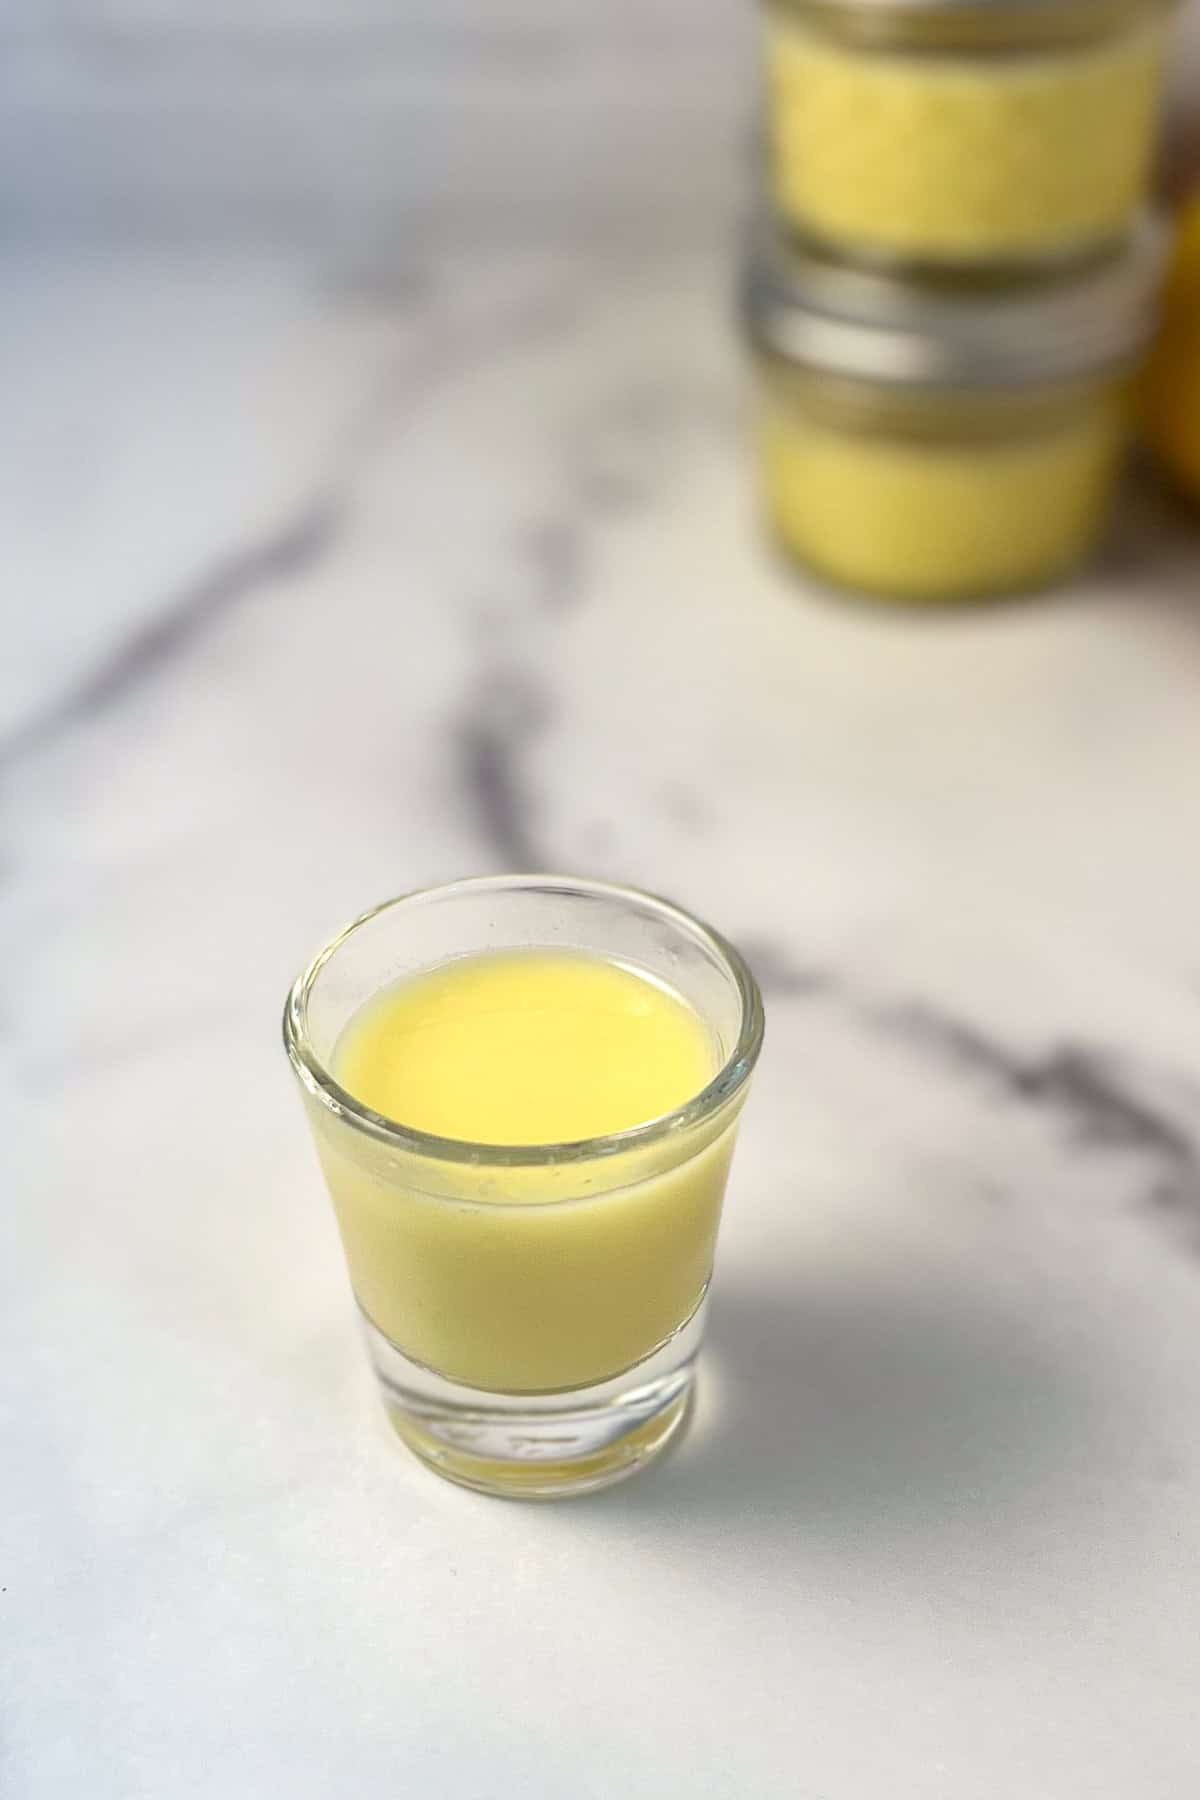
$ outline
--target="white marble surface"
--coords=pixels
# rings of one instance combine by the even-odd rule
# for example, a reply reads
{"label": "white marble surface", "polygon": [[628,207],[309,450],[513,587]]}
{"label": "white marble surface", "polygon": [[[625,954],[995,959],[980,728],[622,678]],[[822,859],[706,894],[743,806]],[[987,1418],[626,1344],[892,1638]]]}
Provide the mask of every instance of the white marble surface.
{"label": "white marble surface", "polygon": [[[208,260],[14,263],[0,286],[3,597],[3,1092],[13,1158],[3,1283],[0,1684],[5,1800],[437,1794],[456,1800],[622,1795],[623,1800],[1185,1800],[1200,1783],[1200,935],[1200,533],[1147,490],[1131,498],[1103,566],[1069,593],[1033,604],[923,619],[834,604],[773,566],[755,535],[741,431],[741,384],[718,259],[586,270],[554,259],[415,263],[399,276],[325,282],[290,265]],[[492,1503],[437,1483],[388,1440],[360,1353],[334,1231],[276,1035],[283,990],[304,956],[339,921],[384,894],[461,872],[532,863],[616,876],[677,894],[745,943],[768,989],[769,1039],[732,1184],[700,1411],[684,1447],[637,1483],[558,1509]]]}

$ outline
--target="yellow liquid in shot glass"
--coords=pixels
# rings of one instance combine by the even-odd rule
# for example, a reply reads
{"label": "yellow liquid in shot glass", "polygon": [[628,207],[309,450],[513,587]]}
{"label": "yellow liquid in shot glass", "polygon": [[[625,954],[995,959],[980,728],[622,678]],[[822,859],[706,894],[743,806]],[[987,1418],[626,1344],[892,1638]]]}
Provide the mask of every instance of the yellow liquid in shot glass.
{"label": "yellow liquid in shot glass", "polygon": [[465,957],[385,990],[366,1004],[344,1032],[333,1061],[336,1077],[354,1096],[387,1118],[430,1134],[496,1145],[567,1143],[621,1131],[670,1112],[702,1089],[715,1072],[714,1046],[700,1017],[676,994],[621,964],[572,952],[520,951]]}
{"label": "yellow liquid in shot glass", "polygon": [[[318,1128],[318,1143],[337,1212],[356,1295],[368,1318],[406,1355],[453,1380],[494,1392],[553,1391],[600,1381],[638,1364],[688,1319],[709,1278],[735,1122],[721,1116],[703,1126],[612,1157],[504,1167],[486,1159],[452,1166],[390,1148],[350,1159],[331,1132]],[[333,1057],[333,1073],[341,1086],[372,1110],[410,1129],[485,1145],[543,1145],[574,1142],[625,1130],[671,1112],[707,1087],[725,1054],[699,1016],[679,995],[626,965],[569,951],[522,950],[463,957],[379,992],[346,1025]]]}

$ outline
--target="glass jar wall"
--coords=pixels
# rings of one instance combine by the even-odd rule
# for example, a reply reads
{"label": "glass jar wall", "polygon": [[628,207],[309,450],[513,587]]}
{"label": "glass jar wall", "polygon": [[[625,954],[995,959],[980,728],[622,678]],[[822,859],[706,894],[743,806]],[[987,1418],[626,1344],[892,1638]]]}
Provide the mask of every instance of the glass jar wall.
{"label": "glass jar wall", "polygon": [[990,0],[921,0],[908,6],[873,0],[855,6],[776,0],[768,10],[767,41],[771,186],[775,207],[789,226],[842,255],[912,267],[1016,267],[1063,262],[1115,244],[1130,224],[1144,188],[1161,85],[1165,32],[1165,9],[1141,0]]}

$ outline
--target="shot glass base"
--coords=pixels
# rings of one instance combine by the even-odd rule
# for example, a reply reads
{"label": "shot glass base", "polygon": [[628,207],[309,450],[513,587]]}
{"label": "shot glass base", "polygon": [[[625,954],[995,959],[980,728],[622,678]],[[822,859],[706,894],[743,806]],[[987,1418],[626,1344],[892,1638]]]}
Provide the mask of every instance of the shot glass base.
{"label": "shot glass base", "polygon": [[435,1472],[460,1485],[499,1497],[548,1500],[593,1492],[628,1477],[657,1457],[686,1426],[694,1382],[695,1361],[703,1331],[703,1301],[683,1327],[644,1361],[606,1382],[554,1393],[516,1394],[491,1393],[452,1382],[412,1361],[364,1318],[368,1347],[390,1421],[402,1442]]}

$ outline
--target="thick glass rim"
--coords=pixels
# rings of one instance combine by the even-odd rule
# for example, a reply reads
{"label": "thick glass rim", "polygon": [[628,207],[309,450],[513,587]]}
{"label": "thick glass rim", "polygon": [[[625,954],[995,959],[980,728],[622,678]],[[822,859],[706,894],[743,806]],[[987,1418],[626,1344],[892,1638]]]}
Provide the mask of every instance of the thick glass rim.
{"label": "thick glass rim", "polygon": [[[365,911],[337,932],[310,961],[289,990],[283,1014],[283,1041],[291,1066],[308,1094],[346,1124],[385,1144],[435,1161],[498,1167],[546,1166],[591,1160],[643,1148],[702,1123],[730,1102],[745,1085],[757,1061],[763,1039],[764,1019],[761,990],[738,949],[706,922],[660,896],[633,887],[581,878],[542,874],[473,877],[416,890],[391,898]],[[384,913],[400,907],[430,903],[464,893],[523,889],[584,896],[631,906],[654,915],[703,943],[732,979],[741,1003],[741,1025],[730,1055],[706,1086],[673,1110],[631,1128],[600,1136],[556,1143],[496,1144],[439,1136],[391,1119],[364,1105],[339,1084],[313,1048],[308,1029],[308,1002],[323,968],[350,937]]]}

